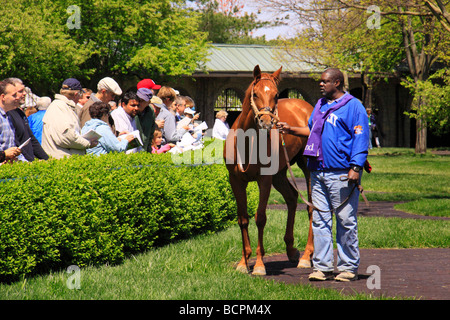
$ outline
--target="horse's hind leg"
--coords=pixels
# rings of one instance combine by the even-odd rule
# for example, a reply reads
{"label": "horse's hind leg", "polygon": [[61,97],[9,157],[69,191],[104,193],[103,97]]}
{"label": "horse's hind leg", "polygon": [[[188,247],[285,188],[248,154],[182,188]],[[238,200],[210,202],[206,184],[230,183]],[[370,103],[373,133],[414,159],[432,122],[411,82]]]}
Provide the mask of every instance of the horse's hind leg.
{"label": "horse's hind leg", "polygon": [[[312,227],[312,221],[313,207],[307,206],[308,215],[309,219],[309,227],[308,238],[304,253],[299,262],[297,268],[309,268],[313,266],[311,262],[314,250],[313,234]],[[311,184],[310,173],[307,167],[305,158],[302,158],[297,161],[297,163],[302,170],[306,179],[307,188],[308,194],[308,201],[312,204],[311,189]]]}
{"label": "horse's hind leg", "polygon": [[242,242],[243,248],[242,253],[242,257],[236,269],[241,272],[248,273],[249,271],[248,264],[248,260],[252,253],[248,231],[249,218],[247,210],[247,196],[246,191],[247,183],[230,174],[229,176],[230,184],[236,200],[237,208],[238,224],[241,230]]}
{"label": "horse's hind leg", "polygon": [[286,231],[284,239],[286,246],[286,250],[289,261],[293,262],[297,262],[299,258],[299,252],[294,246],[294,227],[296,210],[297,206],[297,202],[298,194],[294,187],[290,184],[286,176],[286,168],[276,174],[273,178],[272,184],[275,188],[283,197],[287,205],[288,211],[287,222],[286,227]]}

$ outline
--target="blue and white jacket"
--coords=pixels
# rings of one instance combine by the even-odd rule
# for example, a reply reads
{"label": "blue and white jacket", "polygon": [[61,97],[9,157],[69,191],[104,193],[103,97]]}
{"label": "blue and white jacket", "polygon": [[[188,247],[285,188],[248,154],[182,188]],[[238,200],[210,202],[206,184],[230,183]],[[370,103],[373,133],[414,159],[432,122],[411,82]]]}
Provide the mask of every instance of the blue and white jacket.
{"label": "blue and white jacket", "polygon": [[[308,158],[308,168],[312,171],[344,170],[348,169],[353,165],[363,167],[367,158],[369,141],[369,132],[368,117],[365,108],[357,98],[350,100],[348,103],[329,115],[323,126],[322,139],[322,143],[323,161],[318,161],[313,158]],[[324,105],[320,108],[320,112],[324,112],[338,102],[334,101]],[[310,130],[313,124],[313,113],[318,111],[316,107],[312,113],[308,123]]]}

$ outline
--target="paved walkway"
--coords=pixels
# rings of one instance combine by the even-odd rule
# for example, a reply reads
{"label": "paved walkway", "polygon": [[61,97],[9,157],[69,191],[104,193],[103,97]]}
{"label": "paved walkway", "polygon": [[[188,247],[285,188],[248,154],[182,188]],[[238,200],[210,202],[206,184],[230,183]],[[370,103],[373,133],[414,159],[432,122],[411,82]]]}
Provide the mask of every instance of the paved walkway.
{"label": "paved walkway", "polygon": [[[366,293],[376,297],[398,297],[428,300],[450,300],[450,248],[432,248],[428,249],[361,249],[361,260],[359,280],[345,283],[335,281],[315,282],[308,281],[308,276],[312,269],[296,269],[296,263],[289,263],[286,254],[271,255],[264,258],[267,273],[266,278],[293,284],[301,283],[323,288],[330,288],[335,289],[344,294]],[[394,209],[394,205],[401,202],[370,202],[369,208],[362,202],[360,202],[358,214],[362,216],[377,216],[419,219],[434,219],[449,220],[445,217],[432,217],[410,214]],[[269,205],[267,209],[286,209],[285,205]],[[304,179],[295,179],[299,188],[305,185]],[[299,204],[298,210],[305,210],[307,205]],[[373,269],[369,266],[376,266],[380,269]],[[378,282],[375,276],[379,275]]]}
{"label": "paved walkway", "polygon": [[267,274],[265,278],[292,284],[308,284],[321,288],[335,289],[344,294],[365,293],[377,297],[397,297],[427,300],[450,300],[450,248],[434,248],[432,249],[361,249],[361,259],[359,279],[355,281],[343,283],[332,280],[323,282],[309,281],[308,276],[313,269],[298,269],[296,263],[290,263],[286,254],[268,256],[264,258]]}

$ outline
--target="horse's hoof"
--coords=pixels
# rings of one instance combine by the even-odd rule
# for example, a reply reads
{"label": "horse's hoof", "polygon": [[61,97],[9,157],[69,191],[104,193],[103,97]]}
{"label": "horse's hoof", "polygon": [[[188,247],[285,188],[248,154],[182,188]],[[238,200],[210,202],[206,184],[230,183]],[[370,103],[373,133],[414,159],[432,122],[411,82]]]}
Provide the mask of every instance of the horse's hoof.
{"label": "horse's hoof", "polygon": [[297,250],[294,251],[296,252],[292,255],[288,255],[289,262],[293,263],[297,263],[299,260],[300,256],[300,252]]}
{"label": "horse's hoof", "polygon": [[247,274],[249,273],[249,269],[244,265],[238,265],[236,268],[237,271],[243,273]]}
{"label": "horse's hoof", "polygon": [[264,266],[260,266],[258,267],[254,267],[252,274],[254,275],[261,276],[265,276],[266,274],[266,270]]}
{"label": "horse's hoof", "polygon": [[299,264],[298,262],[297,268],[311,268],[312,266],[312,265],[310,260],[300,259]]}

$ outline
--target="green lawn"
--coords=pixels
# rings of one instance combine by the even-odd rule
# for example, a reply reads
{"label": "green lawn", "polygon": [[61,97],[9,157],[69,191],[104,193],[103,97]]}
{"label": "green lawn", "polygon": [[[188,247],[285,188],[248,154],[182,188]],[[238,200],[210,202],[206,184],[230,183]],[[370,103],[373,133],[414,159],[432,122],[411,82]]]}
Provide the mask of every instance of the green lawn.
{"label": "green lawn", "polygon": [[[369,201],[404,201],[407,203],[395,205],[395,208],[406,212],[417,214],[435,216],[450,217],[450,156],[440,156],[429,153],[425,155],[415,155],[413,149],[392,148],[370,149],[368,159],[373,169],[370,174],[364,172],[361,184],[366,192],[366,196]],[[270,203],[285,203],[278,192],[272,191]],[[303,177],[303,172],[295,165],[293,169],[295,177]]]}
{"label": "green lawn", "polygon": [[[0,299],[92,299],[96,300],[125,299],[154,299],[253,300],[343,299],[369,299],[365,295],[341,296],[337,291],[320,289],[307,285],[289,285],[246,275],[236,272],[233,266],[240,259],[241,243],[239,227],[236,225],[226,230],[209,236],[202,236],[155,249],[140,255],[131,257],[120,265],[83,268],[81,272],[81,289],[69,290],[66,284],[69,276],[65,271],[57,272],[29,279],[9,285],[0,285]],[[360,243],[362,248],[387,248],[450,247],[450,223],[445,221],[402,219],[368,218],[360,217]],[[277,210],[269,210],[267,226],[265,232],[265,245],[267,254],[284,253],[283,240],[286,212]],[[308,222],[305,214],[297,214],[296,225],[296,244],[301,251],[305,246]],[[256,242],[256,228],[253,220],[250,226],[253,247]]]}
{"label": "green lawn", "polygon": [[[239,228],[237,224],[224,231],[211,235],[206,235],[154,249],[136,256],[132,256],[120,265],[82,268],[80,274],[80,289],[68,289],[67,282],[70,275],[64,270],[58,271],[10,284],[0,284],[0,299],[83,299],[105,300],[128,299],[172,299],[237,300],[358,299],[372,299],[364,295],[343,296],[334,290],[318,289],[309,285],[289,285],[242,274],[235,271],[233,266],[240,260],[241,244]],[[363,182],[365,189],[372,192],[367,194],[369,201],[401,199],[405,201],[412,201],[405,210],[422,214],[448,215],[449,175],[448,168],[450,157],[426,155],[418,156],[403,152],[399,155],[374,155],[369,158],[374,169],[371,174],[365,174]],[[425,220],[373,217],[359,217],[360,248],[405,248],[450,247],[450,222],[446,220]],[[265,248],[267,254],[283,253],[285,249],[283,239],[287,212],[279,210],[268,210],[268,218],[265,233]],[[297,247],[301,250],[305,247],[308,223],[305,211],[297,214],[295,232]],[[252,244],[256,252],[256,228],[253,219],[250,225]],[[295,176],[300,176],[297,168]]]}

